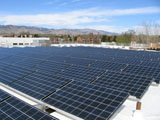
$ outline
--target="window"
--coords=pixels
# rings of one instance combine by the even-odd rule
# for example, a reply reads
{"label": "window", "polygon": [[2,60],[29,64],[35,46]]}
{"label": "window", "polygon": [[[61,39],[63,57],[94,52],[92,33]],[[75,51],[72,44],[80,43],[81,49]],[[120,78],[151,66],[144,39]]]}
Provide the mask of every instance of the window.
{"label": "window", "polygon": [[19,45],[23,45],[23,43],[19,43]]}
{"label": "window", "polygon": [[29,43],[25,43],[25,45],[29,45]]}
{"label": "window", "polygon": [[13,45],[17,45],[17,43],[13,43]]}

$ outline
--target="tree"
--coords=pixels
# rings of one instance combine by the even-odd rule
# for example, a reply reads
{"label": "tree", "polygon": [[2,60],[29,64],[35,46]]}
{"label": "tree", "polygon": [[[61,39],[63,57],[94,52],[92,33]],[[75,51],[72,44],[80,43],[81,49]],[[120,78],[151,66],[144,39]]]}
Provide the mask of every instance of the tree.
{"label": "tree", "polygon": [[77,36],[74,36],[74,40],[76,43],[77,39]]}
{"label": "tree", "polygon": [[127,45],[131,43],[131,39],[128,34],[123,34],[116,37],[116,41],[119,45],[120,44],[122,43]]}
{"label": "tree", "polygon": [[38,34],[34,34],[34,35],[32,36],[36,38],[40,36]]}
{"label": "tree", "polygon": [[68,35],[68,38],[71,43],[72,39],[70,35]]}
{"label": "tree", "polygon": [[101,41],[102,42],[107,42],[107,36],[105,35],[103,35]]}

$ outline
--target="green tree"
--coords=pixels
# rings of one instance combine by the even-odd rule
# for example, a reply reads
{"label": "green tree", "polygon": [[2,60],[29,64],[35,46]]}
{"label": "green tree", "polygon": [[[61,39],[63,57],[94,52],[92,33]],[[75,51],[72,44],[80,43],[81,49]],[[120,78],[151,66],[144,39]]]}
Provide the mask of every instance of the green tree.
{"label": "green tree", "polygon": [[32,36],[36,38],[40,36],[38,34],[34,34],[34,35]]}
{"label": "green tree", "polygon": [[128,35],[124,34],[122,35],[120,35],[116,37],[116,42],[119,44],[124,43],[122,44],[127,44],[127,45],[131,43],[131,39]]}
{"label": "green tree", "polygon": [[72,39],[70,35],[68,35],[69,42],[70,41],[72,41]]}
{"label": "green tree", "polygon": [[74,36],[74,41],[77,41],[77,36]]}
{"label": "green tree", "polygon": [[105,35],[103,35],[101,41],[102,42],[107,42],[107,36]]}

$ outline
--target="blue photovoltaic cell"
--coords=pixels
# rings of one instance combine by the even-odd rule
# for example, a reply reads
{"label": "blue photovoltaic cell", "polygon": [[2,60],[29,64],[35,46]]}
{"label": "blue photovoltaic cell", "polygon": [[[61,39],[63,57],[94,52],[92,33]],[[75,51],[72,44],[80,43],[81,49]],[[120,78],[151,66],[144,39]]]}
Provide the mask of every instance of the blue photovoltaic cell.
{"label": "blue photovoltaic cell", "polygon": [[55,62],[47,61],[37,66],[36,69],[37,70],[45,73],[46,71],[46,73],[55,74],[69,67],[71,65],[68,64]]}
{"label": "blue photovoltaic cell", "polygon": [[[141,99],[152,81],[159,83],[160,73],[159,65],[160,61],[160,52],[138,51],[131,50],[113,49],[107,48],[85,47],[27,47],[25,48],[0,48],[0,83],[6,84],[23,93],[30,96],[40,100],[48,100],[47,103],[56,106],[61,109],[81,118],[86,119],[108,119],[121,104],[125,97],[126,96],[118,96],[119,94],[124,92]],[[119,93],[109,95],[104,98],[100,93],[104,93],[102,91],[98,92],[101,97],[96,99],[100,100],[101,102],[97,101],[93,101],[97,96],[97,92],[88,93],[80,90],[80,88],[90,91],[92,86],[98,85],[98,88],[94,87],[94,91],[101,88],[105,91],[103,87],[111,92],[118,90]],[[104,104],[102,100],[106,99],[114,103],[114,105],[109,104],[111,103]],[[87,98],[89,97],[94,98],[91,100]],[[103,108],[103,113],[99,110]],[[86,98],[82,97],[84,95]],[[73,102],[73,106],[67,106],[72,105]],[[55,97],[51,98],[50,96]],[[73,108],[75,105],[75,109]],[[72,86],[73,88],[69,87]],[[60,95],[63,94],[64,96]],[[62,103],[61,98],[63,101]]]}
{"label": "blue photovoltaic cell", "polygon": [[158,61],[142,61],[144,62],[140,62],[142,63],[139,65],[145,67],[143,66],[147,67],[150,67],[159,69],[160,67],[160,62]]}
{"label": "blue photovoltaic cell", "polygon": [[72,66],[66,69],[58,74],[60,76],[68,77],[72,79],[74,79],[86,81],[90,82],[96,79],[98,78],[96,77],[98,77],[105,72],[105,70],[96,68],[87,67],[83,66],[85,67],[81,66],[73,65]]}
{"label": "blue photovoltaic cell", "polygon": [[72,59],[68,59],[64,62],[77,65],[88,66],[95,62],[94,60],[85,59],[79,58],[70,58]]}
{"label": "blue photovoltaic cell", "polygon": [[5,69],[1,71],[0,72],[0,82],[4,83],[5,84],[9,84],[16,81],[21,79],[26,76],[32,73],[34,71],[32,70],[31,70],[24,68],[12,65],[11,65]]}
{"label": "blue photovoltaic cell", "polygon": [[132,74],[135,74],[149,77],[154,79],[155,82],[158,83],[160,82],[160,78],[159,80],[160,76],[160,69],[148,67],[136,66],[132,65],[128,65],[123,71],[124,72]]}
{"label": "blue photovoltaic cell", "polygon": [[4,100],[9,97],[11,96],[9,94],[5,92],[0,89],[0,102]]}
{"label": "blue photovoltaic cell", "polygon": [[47,60],[52,61],[58,62],[62,62],[62,63],[71,58],[68,57],[58,56],[53,55],[55,56],[52,56],[48,58],[47,59]]}
{"label": "blue photovoltaic cell", "polygon": [[109,62],[101,61],[97,61],[90,66],[93,67],[104,69],[107,70],[120,71],[124,69],[127,65],[125,64],[117,63]]}
{"label": "blue photovoltaic cell", "polygon": [[64,78],[57,76],[55,76],[53,75],[40,72],[35,72],[37,73],[34,73],[26,77],[22,80],[15,82],[16,83],[9,85],[19,91],[31,96],[38,99],[42,99],[52,93],[56,91],[56,89],[60,88],[72,80],[70,79]]}
{"label": "blue photovoltaic cell", "polygon": [[[24,102],[19,99],[12,96],[0,102],[0,120],[58,120],[58,119],[34,107],[33,107],[30,105]],[[8,96],[8,93],[6,93],[0,90],[0,93],[7,94]]]}
{"label": "blue photovoltaic cell", "polygon": [[10,64],[1,63],[0,61],[0,71],[8,67],[9,65]]}
{"label": "blue photovoltaic cell", "polygon": [[19,62],[26,58],[27,57],[22,56],[18,56],[14,55],[16,56],[13,55],[8,57],[7,57],[0,60],[0,62],[6,63],[9,64],[13,64],[17,62]]}
{"label": "blue photovoltaic cell", "polygon": [[137,75],[129,74],[122,72],[107,71],[106,73],[105,73],[99,78],[92,83],[95,84],[106,87],[106,88],[110,88],[115,89],[126,92],[130,93],[129,94],[138,98],[141,98],[148,88],[153,80],[152,78],[144,77],[146,76],[141,76]]}
{"label": "blue photovoltaic cell", "polygon": [[117,91],[112,89],[105,88],[83,82],[80,82],[74,81],[69,84],[55,93],[45,99],[44,102],[45,102],[53,106],[71,114],[83,119],[88,120],[105,120],[109,119],[127,98],[128,98],[128,94],[124,92]]}
{"label": "blue photovoltaic cell", "polygon": [[15,65],[26,68],[30,68],[28,69],[33,68],[40,64],[44,62],[43,60],[35,59],[31,58],[27,58],[21,61],[16,63]]}

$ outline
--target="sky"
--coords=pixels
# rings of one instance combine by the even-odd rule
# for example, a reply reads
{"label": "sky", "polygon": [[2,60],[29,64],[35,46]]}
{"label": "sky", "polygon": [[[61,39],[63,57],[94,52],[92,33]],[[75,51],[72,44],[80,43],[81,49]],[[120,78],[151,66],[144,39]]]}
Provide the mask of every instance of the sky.
{"label": "sky", "polygon": [[120,33],[128,30],[129,29],[134,29],[143,25],[144,22],[154,22],[160,25],[160,0],[2,0],[0,4],[0,25],[20,25],[33,26],[50,28],[59,29],[65,28],[70,29],[84,29],[86,28],[99,30],[103,30],[111,32],[115,32]]}

